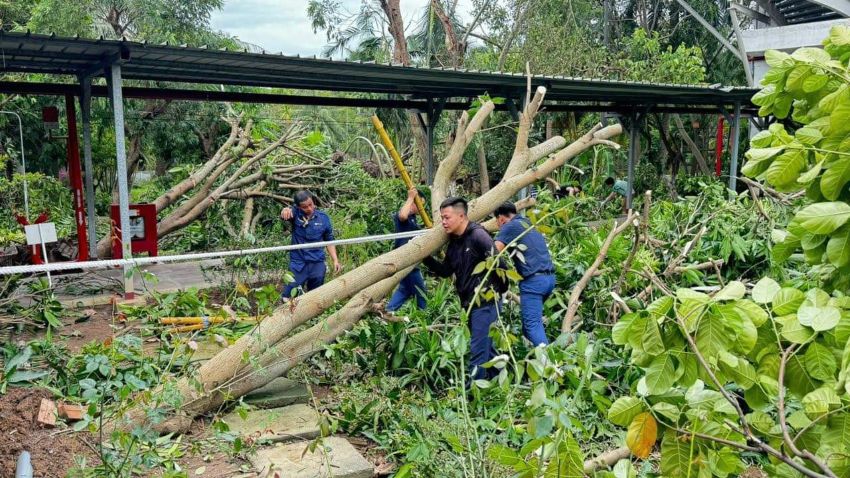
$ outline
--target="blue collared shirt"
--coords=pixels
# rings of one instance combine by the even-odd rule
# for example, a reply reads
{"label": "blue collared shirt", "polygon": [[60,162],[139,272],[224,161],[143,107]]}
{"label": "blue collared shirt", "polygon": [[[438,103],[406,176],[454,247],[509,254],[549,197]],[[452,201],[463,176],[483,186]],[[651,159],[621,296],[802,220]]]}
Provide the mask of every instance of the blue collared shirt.
{"label": "blue collared shirt", "polygon": [[515,254],[514,261],[517,272],[525,278],[539,272],[554,272],[554,266],[544,236],[533,226],[528,218],[516,214],[511,220],[502,226],[495,240],[508,245],[527,229],[531,229],[513,245],[522,244],[526,246],[522,254],[524,261]]}
{"label": "blue collared shirt", "polygon": [[[420,227],[416,220],[416,216],[412,214],[408,216],[407,221],[401,221],[397,212],[393,216],[394,228],[396,233],[415,231],[420,229]],[[402,238],[394,240],[394,249],[400,247],[409,242],[411,238]]]}
{"label": "blue collared shirt", "polygon": [[[289,221],[293,224],[292,235],[292,244],[303,244],[317,242],[334,240],[333,228],[330,219],[327,214],[320,210],[315,210],[310,218],[307,218],[299,208],[293,207],[293,218]],[[320,247],[313,249],[302,249],[290,251],[290,262],[294,264],[301,264],[309,262],[325,262],[325,249]]]}

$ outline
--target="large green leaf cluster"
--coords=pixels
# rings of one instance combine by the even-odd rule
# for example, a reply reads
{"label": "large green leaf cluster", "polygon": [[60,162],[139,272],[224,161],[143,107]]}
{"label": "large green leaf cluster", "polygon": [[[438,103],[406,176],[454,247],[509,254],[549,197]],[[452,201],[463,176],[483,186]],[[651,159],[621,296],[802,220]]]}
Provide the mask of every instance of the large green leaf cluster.
{"label": "large green leaf cluster", "polygon": [[[608,416],[614,424],[627,427],[644,412],[651,413],[659,425],[661,440],[661,465],[664,476],[687,476],[689,466],[694,476],[730,476],[741,472],[746,464],[735,448],[700,435],[746,445],[736,408],[717,387],[716,379],[727,393],[740,397],[750,411],[745,419],[758,438],[778,449],[783,447],[777,403],[779,386],[787,389],[785,418],[798,447],[805,447],[825,459],[850,453],[850,440],[845,439],[844,424],[850,417],[844,408],[849,404],[847,376],[850,371],[850,349],[846,345],[850,336],[850,298],[837,292],[832,295],[818,288],[803,292],[766,278],[756,284],[748,297],[744,283],[732,282],[712,296],[689,289],[678,289],[674,297],[666,296],[655,301],[644,310],[626,315],[616,325],[612,334],[615,343],[629,347],[632,361],[645,373],[636,384],[632,395],[619,398],[611,407]],[[781,351],[794,346],[785,366],[784,379],[780,382]],[[850,470],[847,463],[835,461],[833,471]],[[775,470],[784,472],[787,465],[776,463]],[[695,344],[695,348],[688,343],[689,336]]]}
{"label": "large green leaf cluster", "polygon": [[825,48],[802,48],[791,54],[774,51],[766,52],[766,59],[771,68],[762,81],[764,88],[753,97],[753,102],[760,106],[760,115],[773,115],[785,122],[773,124],[753,137],[742,173],[761,180],[777,190],[789,192],[804,189],[812,203],[800,209],[785,230],[775,235],[777,243],[773,254],[782,261],[801,248],[808,263],[832,265],[844,277],[850,270],[850,204],[850,189],[850,68],[850,28],[836,25],[824,42]]}

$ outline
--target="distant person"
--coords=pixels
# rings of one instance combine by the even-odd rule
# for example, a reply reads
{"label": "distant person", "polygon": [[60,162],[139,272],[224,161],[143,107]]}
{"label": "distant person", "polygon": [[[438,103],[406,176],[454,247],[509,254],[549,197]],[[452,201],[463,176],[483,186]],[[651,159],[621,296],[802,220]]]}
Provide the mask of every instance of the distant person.
{"label": "distant person", "polygon": [[553,291],[555,286],[554,265],[544,237],[531,223],[529,219],[517,213],[516,206],[509,201],[496,208],[494,215],[500,230],[494,241],[497,250],[501,251],[510,245],[512,249],[522,244],[522,258],[515,254],[513,259],[516,270],[523,277],[519,284],[523,335],[535,346],[548,344],[543,322],[543,304]]}
{"label": "distant person", "polygon": [[[384,309],[392,313],[401,308],[408,299],[415,298],[417,307],[422,310],[426,307],[425,288],[425,282],[419,267],[415,267],[408,275],[403,278]],[[416,218],[418,211],[415,201],[417,196],[424,199],[424,195],[415,188],[410,188],[408,192],[407,200],[393,217],[395,232],[406,232],[419,230],[420,226]],[[394,249],[398,248],[409,242],[410,238],[395,239]]]}
{"label": "distant person", "polygon": [[612,177],[607,177],[604,184],[611,189],[610,193],[602,202],[603,205],[612,200],[619,195],[622,197],[622,213],[627,215],[628,209],[627,198],[629,194],[629,186],[627,182],[623,180],[616,179]]}
{"label": "distant person", "polygon": [[[480,366],[491,360],[496,354],[489,332],[492,325],[497,321],[499,312],[497,296],[486,300],[479,295],[478,301],[473,302],[484,273],[474,273],[476,266],[495,253],[495,245],[492,238],[480,224],[470,221],[467,215],[468,205],[465,199],[458,197],[449,197],[440,204],[441,225],[449,237],[444,260],[440,261],[432,257],[426,257],[423,263],[431,272],[440,277],[449,277],[454,275],[455,288],[464,309],[471,308],[468,320],[471,334],[469,367],[472,380],[492,378],[494,369],[486,370]],[[496,274],[489,274],[488,285],[500,293],[505,291],[505,285],[498,279]]]}
{"label": "distant person", "polygon": [[[327,214],[316,207],[313,194],[308,191],[300,189],[293,197],[293,206],[284,208],[281,212],[280,217],[292,225],[291,244],[304,244],[334,240],[334,236],[331,221]],[[293,291],[308,291],[318,288],[324,283],[326,274],[325,253],[322,248],[294,249],[290,253],[290,269],[294,277],[294,281],[286,285],[281,295],[283,303],[288,302],[293,296]],[[334,273],[339,273],[342,269],[335,246],[331,245],[326,248],[331,257],[333,262]]]}
{"label": "distant person", "polygon": [[568,197],[576,197],[580,195],[582,191],[581,185],[562,185],[556,190],[554,194],[556,199],[562,199]]}

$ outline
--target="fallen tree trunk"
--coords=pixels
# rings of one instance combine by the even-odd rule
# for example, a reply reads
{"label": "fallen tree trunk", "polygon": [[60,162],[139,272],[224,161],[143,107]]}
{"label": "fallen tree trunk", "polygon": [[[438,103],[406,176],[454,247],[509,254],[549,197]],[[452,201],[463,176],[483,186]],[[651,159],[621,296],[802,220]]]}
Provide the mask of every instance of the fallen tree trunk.
{"label": "fallen tree trunk", "polygon": [[[260,375],[244,357],[262,357],[271,350],[286,351],[293,365],[303,359],[289,351],[311,349],[316,342],[303,332],[291,338],[286,338],[293,329],[317,317],[340,301],[353,297],[342,309],[331,317],[336,317],[331,327],[331,319],[317,325],[329,329],[322,332],[323,340],[331,340],[349,328],[370,309],[371,302],[386,295],[403,276],[404,271],[440,249],[448,238],[441,228],[434,228],[399,248],[375,258],[322,286],[305,294],[286,306],[279,308],[256,328],[201,366],[193,377],[183,377],[173,384],[172,392],[181,396],[180,418],[167,430],[178,431],[194,416],[210,410],[226,398],[233,399],[282,373],[292,365],[278,365],[274,373],[265,373],[248,387],[228,387],[229,383],[246,373]],[[500,204],[511,198],[522,188],[541,180],[575,156],[596,145],[613,145],[608,139],[623,132],[620,124],[603,128],[599,125],[567,147],[560,149],[567,142],[559,136],[530,149],[527,144],[528,132],[546,91],[541,86],[523,113],[518,136],[526,144],[518,144],[505,177],[496,187],[470,203],[469,217],[473,221],[481,221]],[[448,180],[460,163],[459,158],[484,120],[494,109],[491,101],[481,107],[472,121],[467,121],[468,115],[463,113],[459,122],[457,138],[448,157],[441,164],[435,178],[434,203],[446,194]],[[145,404],[140,404],[139,408],[131,413],[133,421],[143,420]],[[536,167],[531,167],[545,156],[550,156]],[[228,393],[215,393],[225,387]]]}
{"label": "fallen tree trunk", "polygon": [[602,468],[608,468],[614,465],[619,461],[630,457],[630,450],[626,447],[622,447],[616,449],[610,450],[594,458],[584,462],[584,473],[588,475]]}

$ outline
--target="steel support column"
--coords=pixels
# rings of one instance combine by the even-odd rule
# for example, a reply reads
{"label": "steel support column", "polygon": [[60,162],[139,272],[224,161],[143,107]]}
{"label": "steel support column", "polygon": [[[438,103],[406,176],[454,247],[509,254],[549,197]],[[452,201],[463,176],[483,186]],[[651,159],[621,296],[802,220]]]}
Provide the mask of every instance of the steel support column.
{"label": "steel support column", "polygon": [[435,104],[433,99],[429,98],[427,101],[427,108],[425,112],[426,118],[422,119],[421,112],[416,113],[425,134],[426,142],[425,174],[426,184],[430,186],[433,182],[436,170],[436,164],[434,158],[433,148],[434,144],[434,131],[446,104],[446,99],[442,98]]}
{"label": "steel support column", "polygon": [[81,90],[80,102],[81,108],[82,121],[84,164],[84,176],[85,198],[88,230],[89,254],[91,258],[97,259],[97,244],[96,221],[95,203],[93,179],[92,149],[91,142],[91,77],[80,78]]}
{"label": "steel support column", "polygon": [[736,191],[738,168],[739,145],[740,127],[740,113],[741,107],[740,103],[736,103],[735,105],[730,142],[730,162],[729,183],[729,187],[732,191]]}
{"label": "steel support column", "polygon": [[[129,224],[129,195],[127,175],[127,165],[124,123],[124,107],[123,103],[121,69],[120,64],[114,63],[110,66],[109,85],[111,102],[113,111],[116,148],[117,182],[119,195],[120,226],[120,237],[122,248],[122,257],[128,259],[132,257]],[[124,299],[134,299],[133,271],[130,266],[124,265]]]}
{"label": "steel support column", "polygon": [[640,140],[640,123],[643,118],[636,113],[632,113],[631,118],[630,137],[629,144],[627,181],[628,185],[626,199],[626,203],[627,209],[632,209],[633,194],[634,184],[635,164],[637,160],[638,150],[638,143]]}

